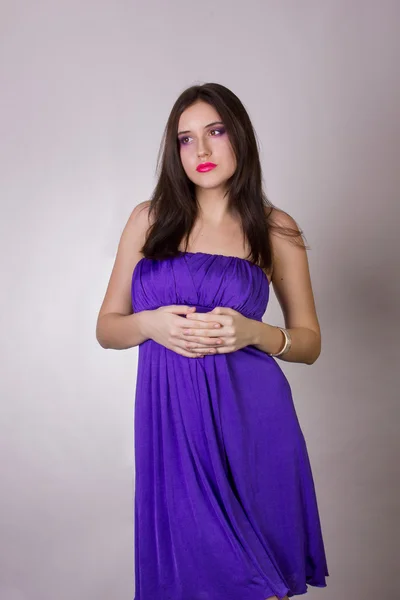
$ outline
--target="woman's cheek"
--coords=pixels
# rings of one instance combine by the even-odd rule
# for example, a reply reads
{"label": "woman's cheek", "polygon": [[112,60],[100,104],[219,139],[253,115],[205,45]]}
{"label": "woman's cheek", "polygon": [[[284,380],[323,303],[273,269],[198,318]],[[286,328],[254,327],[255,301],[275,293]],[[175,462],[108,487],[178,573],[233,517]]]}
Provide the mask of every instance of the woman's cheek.
{"label": "woman's cheek", "polygon": [[192,161],[191,160],[188,151],[187,153],[187,148],[183,147],[181,150],[180,154],[181,162],[186,173],[191,170],[192,165],[191,163],[193,162],[193,168],[196,168],[197,164],[197,162],[195,165],[195,161]]}

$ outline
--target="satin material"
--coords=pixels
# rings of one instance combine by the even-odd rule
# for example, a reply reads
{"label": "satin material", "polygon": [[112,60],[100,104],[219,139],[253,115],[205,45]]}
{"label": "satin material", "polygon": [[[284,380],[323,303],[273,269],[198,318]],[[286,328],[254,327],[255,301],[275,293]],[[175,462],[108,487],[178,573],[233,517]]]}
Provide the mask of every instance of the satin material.
{"label": "satin material", "polygon": [[[296,413],[289,383],[275,359],[251,345],[234,352],[189,359],[150,339],[140,344],[135,401],[135,595],[134,600],[263,600],[275,594],[278,598],[307,593],[307,585],[325,587],[328,571],[313,479],[306,444]],[[242,258],[198,252],[182,253],[178,256],[161,260],[142,258],[136,266],[132,278],[132,304],[134,312],[155,309],[163,305],[178,304],[196,306],[199,312],[207,312],[216,306],[231,307],[251,319],[261,321],[269,300],[269,281],[261,268]]]}

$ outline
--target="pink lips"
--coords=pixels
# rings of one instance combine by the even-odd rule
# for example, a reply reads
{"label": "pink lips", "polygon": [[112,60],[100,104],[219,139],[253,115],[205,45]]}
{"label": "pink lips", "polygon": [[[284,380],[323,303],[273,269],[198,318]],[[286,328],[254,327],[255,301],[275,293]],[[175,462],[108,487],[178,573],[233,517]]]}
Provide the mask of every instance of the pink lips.
{"label": "pink lips", "polygon": [[206,172],[211,170],[217,166],[217,165],[211,162],[204,162],[206,163],[201,163],[197,166],[196,170],[199,172]]}

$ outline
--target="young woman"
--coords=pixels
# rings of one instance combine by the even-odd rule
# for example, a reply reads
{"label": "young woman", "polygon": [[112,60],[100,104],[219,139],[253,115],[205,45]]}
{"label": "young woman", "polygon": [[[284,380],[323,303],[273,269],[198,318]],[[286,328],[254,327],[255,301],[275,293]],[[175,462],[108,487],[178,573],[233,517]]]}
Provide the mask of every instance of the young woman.
{"label": "young woman", "polygon": [[[292,217],[271,205],[262,189],[262,176],[255,134],[247,112],[238,97],[221,84],[210,83],[189,87],[175,101],[164,132],[159,178],[151,199],[135,206],[124,229],[97,325],[97,339],[104,348],[122,349],[140,346],[135,403],[135,600],[247,600],[284,599],[307,592],[307,585],[325,587],[328,571],[314,485],[306,444],[297,417],[289,384],[276,359],[313,365],[321,352],[321,339],[303,236]],[[272,285],[282,309],[286,327],[279,327],[262,322]]]}

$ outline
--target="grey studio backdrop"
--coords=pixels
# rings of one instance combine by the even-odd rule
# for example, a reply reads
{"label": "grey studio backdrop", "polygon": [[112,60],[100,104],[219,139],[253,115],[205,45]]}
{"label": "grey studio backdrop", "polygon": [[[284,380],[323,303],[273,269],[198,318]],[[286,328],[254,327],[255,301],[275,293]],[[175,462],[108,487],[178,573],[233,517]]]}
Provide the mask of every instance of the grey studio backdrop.
{"label": "grey studio backdrop", "polygon": [[[322,354],[314,366],[279,362],[290,382],[312,463],[330,573],[327,589],[308,588],[310,598],[329,600],[395,598],[398,592],[399,480],[398,476],[399,378],[399,254],[398,250],[400,169],[399,2],[334,0],[218,2],[132,2],[116,0],[37,2],[3,0],[0,5],[1,299],[1,389],[0,600],[132,600],[134,591],[133,548],[134,441],[133,412],[138,348],[123,352],[103,350],[95,340],[96,319],[112,267],[121,231],[134,205],[148,198],[155,182],[156,155],[167,116],[179,92],[193,83],[215,81],[230,87],[245,103],[258,134],[266,191],[272,202],[296,218],[310,243],[309,260],[322,337]],[[280,308],[273,293],[264,321],[283,325]]]}

